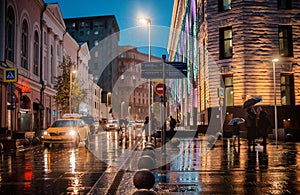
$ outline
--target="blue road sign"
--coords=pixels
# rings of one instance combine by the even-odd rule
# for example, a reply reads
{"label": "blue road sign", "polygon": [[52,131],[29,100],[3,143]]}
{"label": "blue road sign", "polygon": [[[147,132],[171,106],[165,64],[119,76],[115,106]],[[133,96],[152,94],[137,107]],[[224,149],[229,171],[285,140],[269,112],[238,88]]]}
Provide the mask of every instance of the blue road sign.
{"label": "blue road sign", "polygon": [[16,82],[18,81],[18,77],[17,68],[4,68],[4,82]]}

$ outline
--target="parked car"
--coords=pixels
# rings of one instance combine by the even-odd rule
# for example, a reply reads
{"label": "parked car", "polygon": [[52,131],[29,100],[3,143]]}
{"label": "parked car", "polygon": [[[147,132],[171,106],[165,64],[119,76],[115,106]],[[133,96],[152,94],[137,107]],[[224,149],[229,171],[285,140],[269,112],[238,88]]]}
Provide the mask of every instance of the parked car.
{"label": "parked car", "polygon": [[142,120],[139,120],[135,121],[135,127],[138,129],[142,129],[144,125],[144,121]]}
{"label": "parked car", "polygon": [[106,125],[106,130],[120,130],[120,128],[119,121],[117,120],[108,120],[107,124]]}
{"label": "parked car", "polygon": [[41,138],[42,141],[45,147],[49,147],[51,143],[52,144],[65,144],[72,143],[77,148],[80,142],[80,141],[84,141],[86,143],[89,141],[90,129],[88,125],[82,119],[78,118],[74,118],[70,117],[71,118],[64,118],[56,120],[47,130],[45,130]]}
{"label": "parked car", "polygon": [[100,125],[99,120],[96,119],[92,116],[82,116],[81,119],[84,120],[85,123],[89,125],[91,133],[94,134],[94,133],[98,133]]}

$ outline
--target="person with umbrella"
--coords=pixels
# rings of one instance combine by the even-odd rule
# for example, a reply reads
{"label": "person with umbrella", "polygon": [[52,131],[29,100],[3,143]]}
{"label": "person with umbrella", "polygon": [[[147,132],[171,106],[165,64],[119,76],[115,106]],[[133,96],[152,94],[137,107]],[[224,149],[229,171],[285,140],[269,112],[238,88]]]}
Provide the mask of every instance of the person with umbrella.
{"label": "person with umbrella", "polygon": [[262,107],[258,107],[257,109],[258,117],[259,115],[258,124],[258,131],[259,137],[262,137],[263,139],[263,146],[265,150],[266,148],[266,141],[268,134],[269,129],[271,124],[269,119],[268,119],[266,111],[263,110]]}
{"label": "person with umbrella", "polygon": [[228,125],[232,125],[233,133],[232,131],[233,139],[233,146],[235,146],[235,142],[237,137],[238,137],[238,146],[242,145],[240,143],[240,126],[238,126],[246,121],[242,118],[234,118],[232,119],[231,119],[229,123],[228,124]]}
{"label": "person with umbrella", "polygon": [[255,139],[257,134],[256,123],[256,114],[255,110],[253,106],[252,106],[248,108],[247,109],[245,125],[247,129],[247,133],[248,147],[250,151],[251,145],[253,145],[253,150],[255,150]]}
{"label": "person with umbrella", "polygon": [[235,142],[237,137],[238,137],[238,146],[242,145],[240,143],[240,127],[237,122],[234,122],[233,127],[233,133],[232,131],[233,137],[233,146],[235,146]]}

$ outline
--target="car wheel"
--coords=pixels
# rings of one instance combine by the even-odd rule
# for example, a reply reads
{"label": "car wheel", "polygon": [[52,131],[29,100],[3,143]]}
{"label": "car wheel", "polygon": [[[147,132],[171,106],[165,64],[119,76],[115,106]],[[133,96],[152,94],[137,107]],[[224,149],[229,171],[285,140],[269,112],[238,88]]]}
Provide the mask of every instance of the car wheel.
{"label": "car wheel", "polygon": [[79,145],[79,138],[78,136],[74,143],[74,145],[77,149]]}
{"label": "car wheel", "polygon": [[50,143],[44,143],[44,147],[46,148],[50,148]]}

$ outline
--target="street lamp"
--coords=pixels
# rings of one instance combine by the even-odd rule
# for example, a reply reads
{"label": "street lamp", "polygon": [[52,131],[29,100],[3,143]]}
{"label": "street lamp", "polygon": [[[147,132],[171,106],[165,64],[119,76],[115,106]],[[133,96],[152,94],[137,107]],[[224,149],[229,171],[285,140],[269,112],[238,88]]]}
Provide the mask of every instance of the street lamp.
{"label": "street lamp", "polygon": [[108,92],[107,95],[106,99],[107,103],[107,122],[109,118],[109,110],[108,105],[109,107],[109,100],[108,102],[109,96],[110,94],[111,96],[111,92]]}
{"label": "street lamp", "polygon": [[273,64],[273,86],[274,90],[273,88],[274,92],[274,113],[275,129],[275,133],[276,145],[277,147],[278,133],[277,118],[277,113],[276,98],[276,80],[275,71],[276,67],[274,66],[276,66],[276,62],[280,61],[279,60],[275,58],[275,59],[272,60]]}
{"label": "street lamp", "polygon": [[[147,24],[148,26],[148,57],[148,61],[151,62],[151,19],[149,18],[139,18],[139,22],[145,25]],[[153,92],[152,87],[152,82],[150,78],[149,80],[149,112],[149,120],[148,137],[148,141],[151,141],[151,132],[152,124],[151,126],[152,120],[152,111],[151,107],[153,94],[151,93]]]}
{"label": "street lamp", "polygon": [[71,71],[70,72],[70,88],[69,92],[70,92],[69,96],[70,96],[69,102],[70,108],[69,107],[70,111],[69,109],[70,113],[72,113],[72,84],[73,80],[72,82],[73,73],[74,74],[78,71],[74,69]]}

